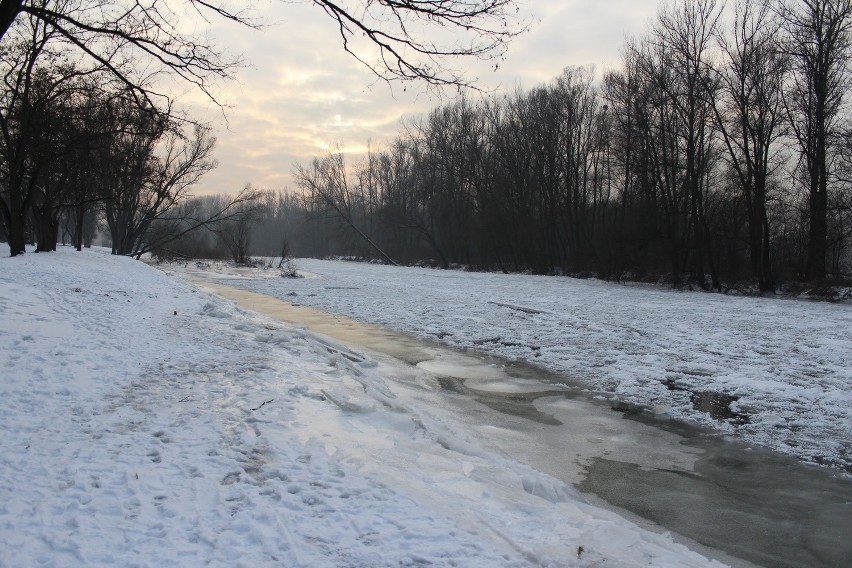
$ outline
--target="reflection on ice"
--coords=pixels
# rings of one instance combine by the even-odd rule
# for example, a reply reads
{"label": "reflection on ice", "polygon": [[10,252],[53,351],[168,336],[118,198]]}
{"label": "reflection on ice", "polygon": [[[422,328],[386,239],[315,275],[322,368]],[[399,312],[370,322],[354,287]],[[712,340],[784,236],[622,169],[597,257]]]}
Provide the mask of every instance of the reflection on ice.
{"label": "reflection on ice", "polygon": [[435,354],[435,358],[418,363],[417,367],[437,376],[464,380],[466,386],[479,392],[500,393],[512,394],[517,393],[540,393],[556,389],[568,390],[567,385],[557,383],[553,384],[543,383],[539,380],[544,373],[530,369],[526,370],[526,374],[539,375],[538,377],[525,376],[521,377],[516,376],[520,371],[518,366],[510,367],[503,363],[492,362],[479,356],[457,353],[445,349]]}

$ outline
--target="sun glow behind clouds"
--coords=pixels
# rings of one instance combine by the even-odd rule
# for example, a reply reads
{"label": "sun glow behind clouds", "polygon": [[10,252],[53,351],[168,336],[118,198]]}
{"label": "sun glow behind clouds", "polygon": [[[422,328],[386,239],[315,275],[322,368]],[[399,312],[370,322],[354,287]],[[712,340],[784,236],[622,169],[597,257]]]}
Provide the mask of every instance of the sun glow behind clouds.
{"label": "sun glow behind clouds", "polygon": [[292,86],[296,87],[311,84],[309,83],[321,73],[308,71],[304,69],[281,69],[280,72],[281,76],[280,80],[280,84],[284,86]]}
{"label": "sun glow behind clouds", "polygon": [[[252,30],[214,17],[207,32],[218,47],[243,55],[251,65],[238,73],[238,81],[221,85],[216,95],[227,107],[224,119],[221,110],[197,93],[188,91],[181,101],[194,117],[211,121],[217,133],[219,167],[202,180],[197,193],[234,193],[249,182],[257,187],[278,189],[290,185],[293,163],[305,163],[331,148],[344,150],[348,164],[353,164],[367,152],[368,142],[374,150],[390,142],[400,131],[400,119],[421,114],[442,103],[441,98],[425,92],[422,85],[388,87],[342,50],[335,25],[310,3],[275,2],[264,2],[257,7],[256,15],[269,25],[264,30]],[[531,87],[556,77],[565,66],[590,63],[605,67],[616,65],[623,35],[641,33],[647,20],[655,13],[658,0],[610,0],[596,4],[575,0],[519,6],[535,19],[531,31],[516,40],[496,73],[492,70],[495,62],[452,61],[478,80],[484,89]]]}

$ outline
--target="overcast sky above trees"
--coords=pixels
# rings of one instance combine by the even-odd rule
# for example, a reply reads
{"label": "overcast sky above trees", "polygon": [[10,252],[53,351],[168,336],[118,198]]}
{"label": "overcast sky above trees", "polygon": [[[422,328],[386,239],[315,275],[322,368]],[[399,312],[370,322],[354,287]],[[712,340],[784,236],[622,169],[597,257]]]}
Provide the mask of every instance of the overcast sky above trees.
{"label": "overcast sky above trees", "polygon": [[[365,150],[368,140],[377,147],[395,135],[403,117],[417,115],[439,104],[442,100],[419,84],[387,86],[341,49],[339,36],[327,16],[308,3],[261,0],[254,10],[266,27],[257,31],[220,19],[210,19],[208,32],[216,44],[244,57],[249,65],[238,72],[238,82],[220,84],[218,99],[227,106],[225,115],[200,93],[182,85],[187,92],[179,98],[193,116],[212,121],[218,140],[216,155],[221,165],[202,180],[195,193],[235,193],[249,182],[257,187],[275,189],[290,187],[293,163],[309,160],[329,146],[338,145],[351,157]],[[494,62],[460,61],[456,67],[477,80],[481,89],[511,89],[517,85],[526,88],[554,79],[566,65],[595,64],[600,70],[616,65],[625,34],[640,34],[656,11],[660,0],[610,0],[601,3],[584,0],[561,0],[544,2],[518,2],[520,8],[532,23],[529,31],[513,41],[497,72],[493,70]],[[208,24],[198,22],[200,31]]]}

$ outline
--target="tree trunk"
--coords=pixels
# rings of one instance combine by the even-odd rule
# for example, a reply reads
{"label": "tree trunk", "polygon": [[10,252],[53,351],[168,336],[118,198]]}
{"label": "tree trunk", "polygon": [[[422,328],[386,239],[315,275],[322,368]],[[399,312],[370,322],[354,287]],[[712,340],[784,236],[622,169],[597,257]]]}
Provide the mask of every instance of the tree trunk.
{"label": "tree trunk", "polygon": [[82,251],[85,213],[85,208],[81,205],[76,207],[74,212],[75,218],[75,223],[74,244],[77,251]]}
{"label": "tree trunk", "polygon": [[8,233],[8,243],[12,257],[25,253],[26,237],[25,231],[26,227],[23,201],[20,194],[17,191],[11,190],[8,207],[3,202],[3,213],[6,218]]}
{"label": "tree trunk", "polygon": [[810,224],[806,278],[811,281],[825,279],[826,273],[827,214],[827,192],[819,189],[811,192],[809,206]]}
{"label": "tree trunk", "polygon": [[9,229],[9,240],[10,256],[16,256],[25,253],[25,246],[26,242],[25,233],[25,224],[22,216],[12,214],[8,227]]}
{"label": "tree trunk", "polygon": [[762,266],[760,273],[761,280],[760,287],[762,292],[775,292],[775,280],[772,272],[771,253],[771,238],[770,229],[765,207],[761,206],[761,220],[762,236],[761,259]]}
{"label": "tree trunk", "polygon": [[58,238],[59,222],[58,217],[54,208],[49,206],[46,206],[35,210],[37,237],[37,245],[36,252],[51,252],[55,251]]}

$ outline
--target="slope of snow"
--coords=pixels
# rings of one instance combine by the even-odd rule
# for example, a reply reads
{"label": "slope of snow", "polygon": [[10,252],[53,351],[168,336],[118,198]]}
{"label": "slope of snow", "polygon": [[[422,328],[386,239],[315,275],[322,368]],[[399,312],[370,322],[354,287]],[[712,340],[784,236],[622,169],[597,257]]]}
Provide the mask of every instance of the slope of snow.
{"label": "slope of snow", "polygon": [[[830,304],[805,301],[739,297],[623,286],[594,280],[518,275],[498,275],[303,259],[296,264],[311,278],[295,279],[265,278],[263,274],[231,276],[227,283],[368,322],[511,359],[522,359],[571,377],[595,394],[647,406],[654,412],[692,420],[808,461],[852,470],[852,304]],[[737,413],[736,421],[707,412],[715,398],[722,413]]]}
{"label": "slope of snow", "polygon": [[614,514],[588,504],[569,486],[484,448],[426,406],[419,406],[383,377],[384,365],[322,338],[239,309],[139,262],[98,251],[76,252],[64,248],[55,253],[0,258],[0,538],[0,566],[365,566],[718,566],[663,535],[646,531]]}

